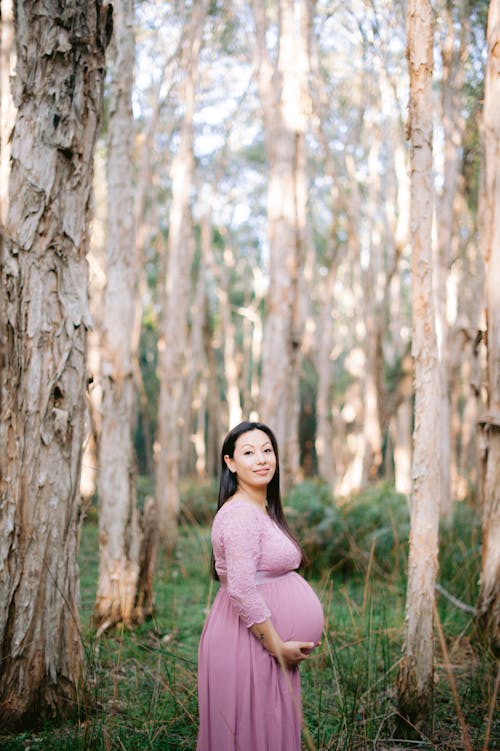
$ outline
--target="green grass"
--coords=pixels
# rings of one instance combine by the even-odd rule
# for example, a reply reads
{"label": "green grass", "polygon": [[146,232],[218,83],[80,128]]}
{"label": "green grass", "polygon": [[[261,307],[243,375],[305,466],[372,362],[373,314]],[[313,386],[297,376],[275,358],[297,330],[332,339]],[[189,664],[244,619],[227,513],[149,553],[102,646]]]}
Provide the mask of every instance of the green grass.
{"label": "green grass", "polygon": [[[403,742],[397,738],[395,683],[401,651],[404,619],[405,583],[400,564],[401,551],[405,549],[406,514],[400,515],[384,538],[369,533],[378,525],[381,511],[371,508],[368,517],[359,509],[366,500],[356,506],[357,523],[362,531],[354,544],[356,528],[347,508],[328,514],[321,535],[335,517],[342,520],[339,542],[345,549],[341,559],[328,548],[321,565],[311,566],[315,587],[322,600],[326,617],[325,637],[319,650],[301,667],[304,720],[304,749],[323,751],[396,751],[400,749],[436,749],[452,751],[462,750],[461,726],[437,639],[437,655],[432,737]],[[1,751],[161,751],[195,750],[197,727],[196,661],[198,640],[208,606],[214,593],[209,575],[210,552],[208,526],[183,525],[175,561],[169,567],[160,561],[155,588],[156,616],[132,632],[119,630],[97,639],[90,625],[97,578],[97,529],[94,517],[84,525],[80,555],[82,629],[88,663],[81,702],[72,722],[48,725],[39,732],[0,736]],[[468,730],[471,751],[488,751],[500,747],[498,719],[489,725],[490,739],[487,748],[484,743],[497,668],[492,658],[475,650],[469,639],[472,617],[439,595],[438,608],[461,711]],[[444,531],[439,582],[452,594],[472,604],[476,596],[479,555],[478,525],[467,509],[460,510],[453,529]],[[314,505],[316,527],[324,521],[324,498]],[[395,504],[394,498],[383,501],[372,496],[371,503]],[[296,504],[306,511],[303,497]],[[319,533],[311,542],[317,546]]]}

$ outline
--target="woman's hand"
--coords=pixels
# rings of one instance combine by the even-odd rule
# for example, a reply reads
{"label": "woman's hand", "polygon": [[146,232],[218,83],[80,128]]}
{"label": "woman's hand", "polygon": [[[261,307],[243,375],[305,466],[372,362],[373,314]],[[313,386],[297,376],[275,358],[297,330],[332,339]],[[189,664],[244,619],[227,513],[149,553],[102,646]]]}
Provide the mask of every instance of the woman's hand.
{"label": "woman's hand", "polygon": [[311,650],[319,645],[311,641],[282,641],[271,621],[269,619],[260,623],[255,623],[250,628],[265,649],[272,654],[283,668],[294,668],[302,662],[307,659]]}
{"label": "woman's hand", "polygon": [[261,643],[264,648],[271,653],[283,668],[292,668],[297,666],[308,657],[310,651],[318,645],[313,642],[293,641],[289,641],[283,642],[276,631],[271,621],[269,619],[264,622],[253,624],[250,629],[256,637]]}
{"label": "woman's hand", "polygon": [[297,666],[303,661],[307,659],[311,650],[317,645],[313,642],[289,641],[281,643],[280,654],[275,655],[279,662],[289,669]]}

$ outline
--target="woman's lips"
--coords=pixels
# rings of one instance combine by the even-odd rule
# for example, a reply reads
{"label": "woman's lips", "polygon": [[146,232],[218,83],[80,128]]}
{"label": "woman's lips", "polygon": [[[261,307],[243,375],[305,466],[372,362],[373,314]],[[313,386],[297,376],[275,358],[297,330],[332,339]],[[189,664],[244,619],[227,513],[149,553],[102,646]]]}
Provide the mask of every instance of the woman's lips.
{"label": "woman's lips", "polygon": [[268,473],[269,469],[267,468],[262,468],[264,469],[256,470],[255,472],[256,474],[263,475]]}

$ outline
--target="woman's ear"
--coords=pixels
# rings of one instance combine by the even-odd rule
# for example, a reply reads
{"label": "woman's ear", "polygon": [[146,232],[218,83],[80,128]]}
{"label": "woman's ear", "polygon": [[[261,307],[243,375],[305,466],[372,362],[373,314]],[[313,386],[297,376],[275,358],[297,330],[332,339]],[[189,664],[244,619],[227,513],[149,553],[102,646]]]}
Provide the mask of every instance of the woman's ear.
{"label": "woman's ear", "polygon": [[224,460],[229,470],[233,473],[235,472],[234,466],[234,460],[228,455],[224,455]]}

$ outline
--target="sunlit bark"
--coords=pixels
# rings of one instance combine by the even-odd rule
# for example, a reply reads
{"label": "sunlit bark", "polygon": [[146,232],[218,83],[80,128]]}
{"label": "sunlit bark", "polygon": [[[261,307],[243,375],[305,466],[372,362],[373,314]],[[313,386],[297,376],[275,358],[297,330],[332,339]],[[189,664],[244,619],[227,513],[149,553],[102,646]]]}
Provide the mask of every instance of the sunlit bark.
{"label": "sunlit bark", "polygon": [[485,307],[487,354],[487,398],[486,409],[479,419],[482,435],[482,495],[483,511],[482,562],[478,608],[478,623],[491,645],[500,650],[500,520],[500,0],[491,0],[489,7],[487,39],[488,44],[482,129],[484,170],[480,199],[481,220],[480,229],[481,246],[485,264]]}
{"label": "sunlit bark", "polygon": [[411,0],[408,5],[408,61],[410,77],[409,125],[411,168],[411,232],[412,258],[411,262],[413,327],[412,349],[415,361],[415,417],[410,542],[403,655],[398,678],[398,697],[400,714],[415,726],[428,721],[431,706],[433,683],[433,614],[435,582],[438,562],[439,489],[439,370],[432,287],[432,262],[431,235],[433,211],[432,103],[433,37],[432,7],[428,0]]}
{"label": "sunlit bark", "polygon": [[8,365],[2,372],[0,436],[0,603],[0,712],[3,727],[27,725],[53,715],[73,712],[84,658],[78,619],[79,597],[77,555],[80,520],[79,481],[84,424],[84,408],[86,332],[90,324],[87,299],[87,247],[93,156],[101,111],[107,12],[100,0],[92,4],[46,0],[42,9],[35,3],[18,4],[16,19],[17,61],[15,95],[17,114],[12,143],[12,165],[8,222],[9,234],[1,282],[6,287]]}

